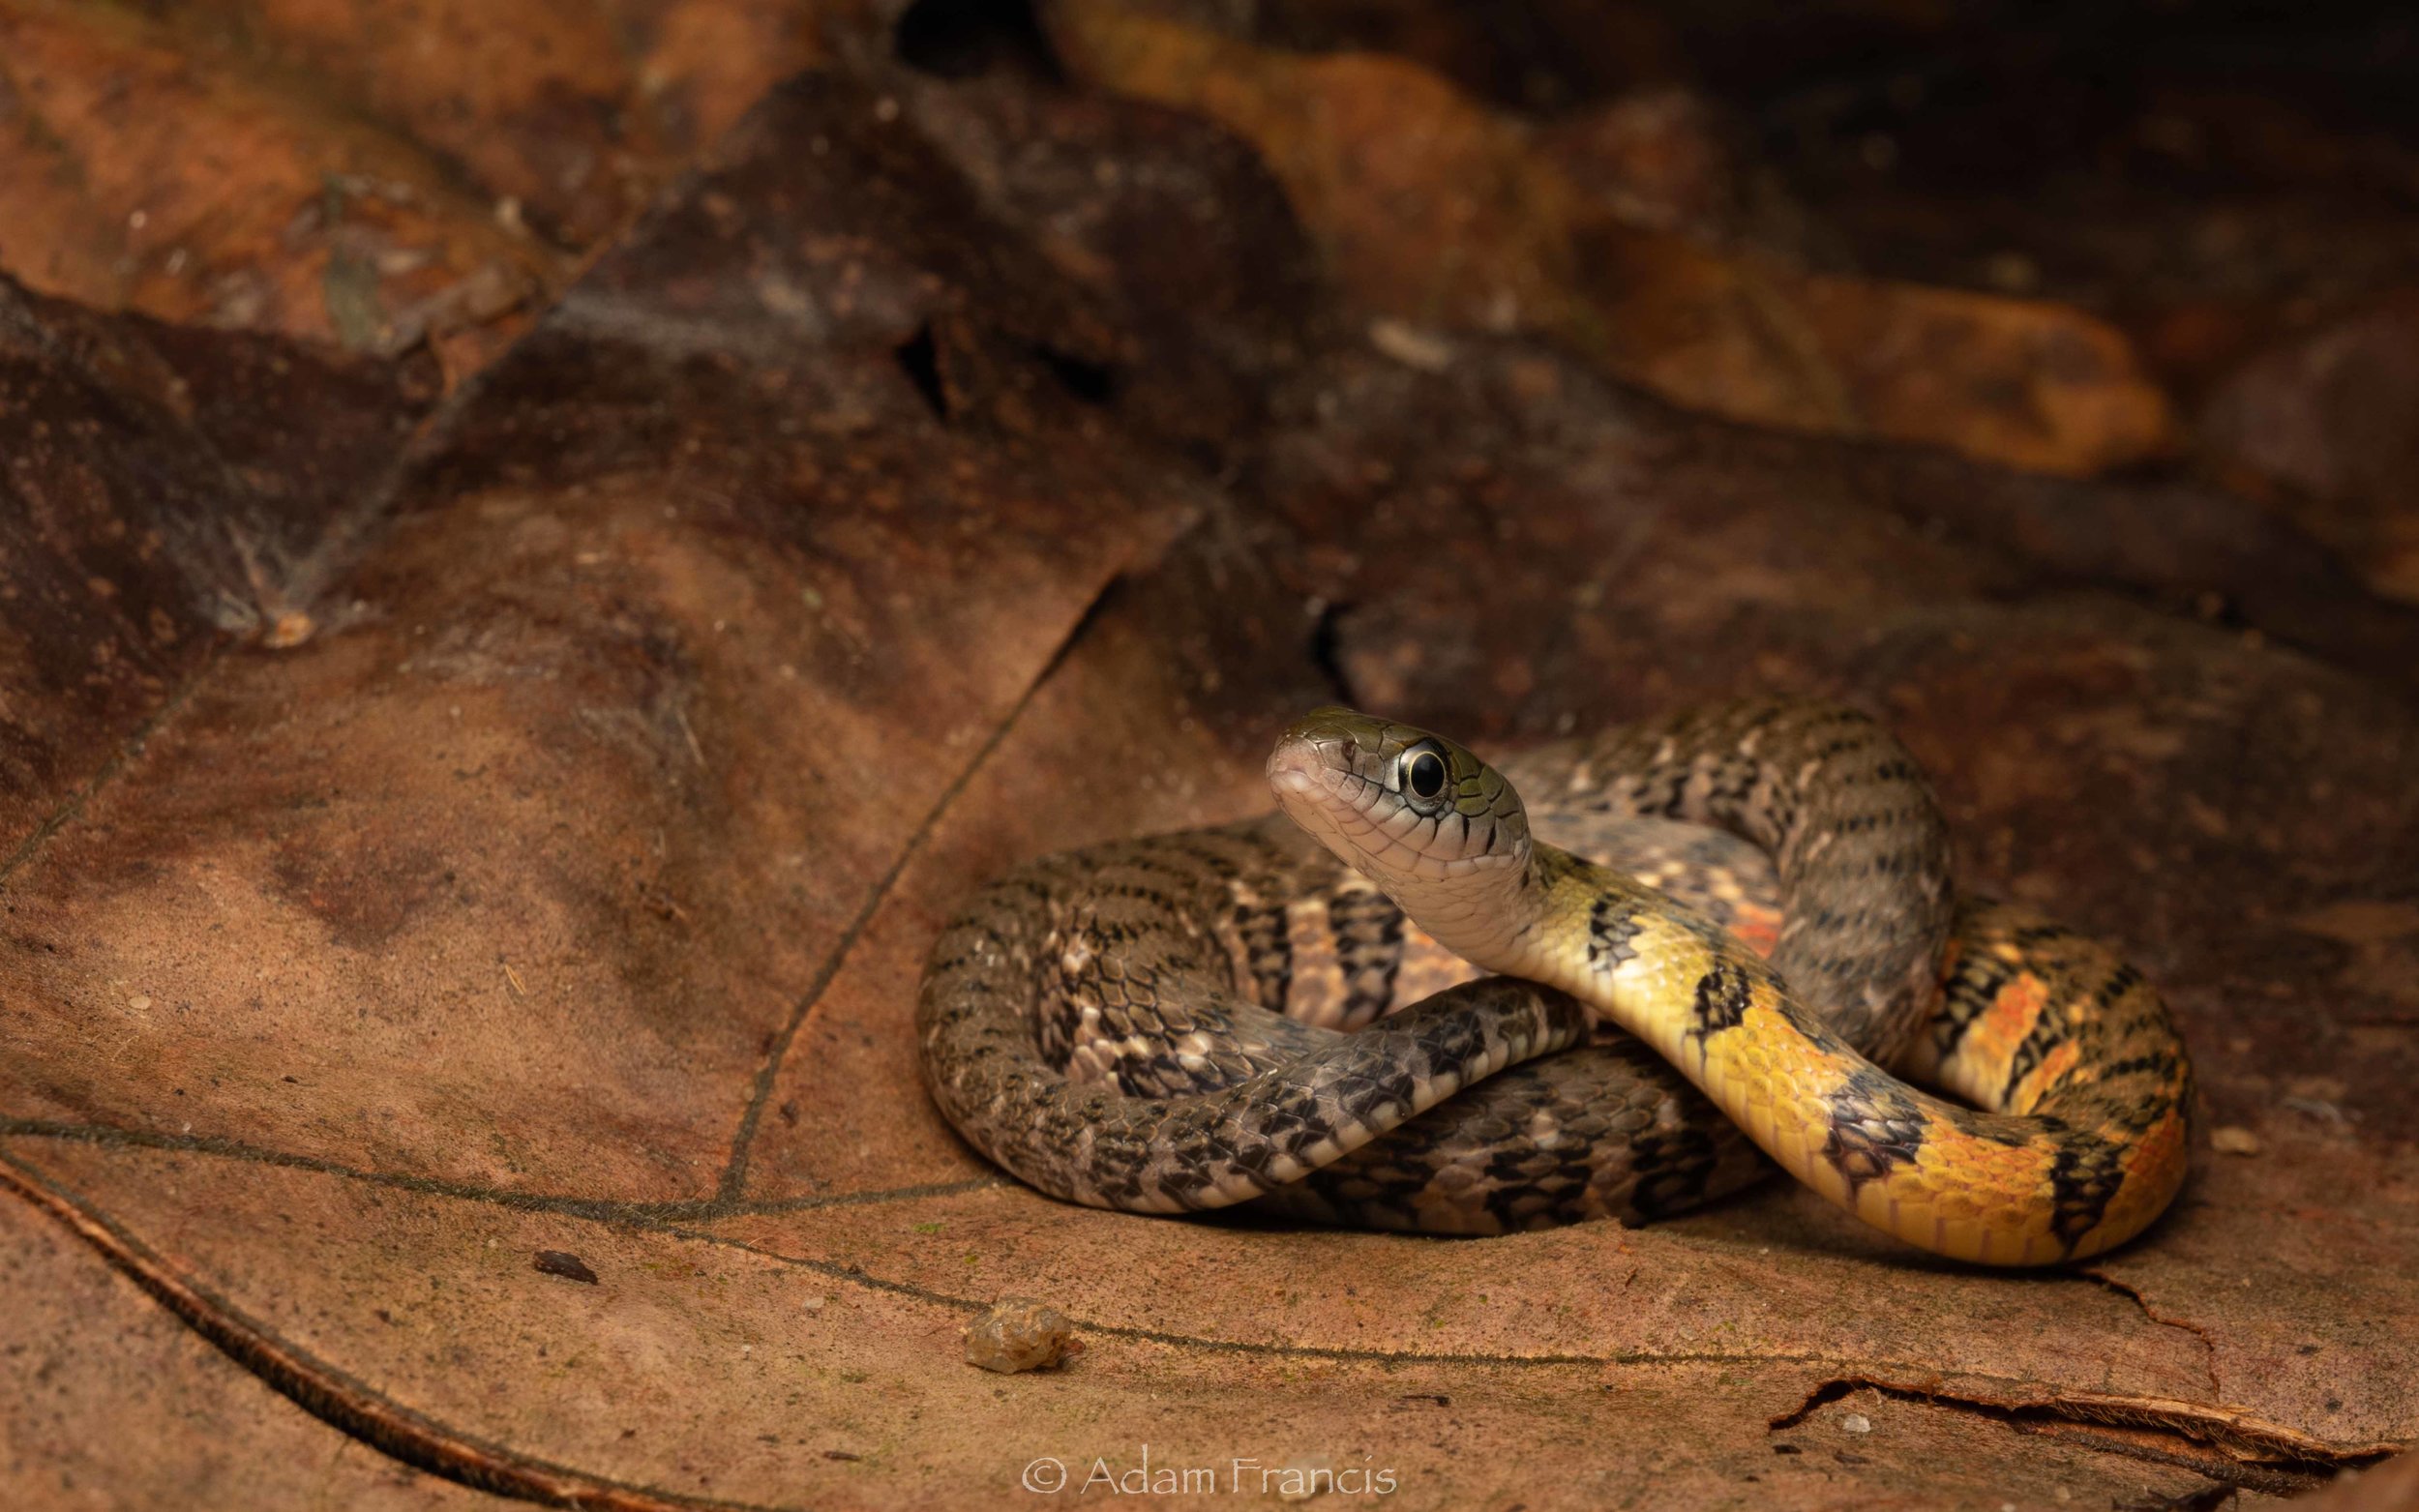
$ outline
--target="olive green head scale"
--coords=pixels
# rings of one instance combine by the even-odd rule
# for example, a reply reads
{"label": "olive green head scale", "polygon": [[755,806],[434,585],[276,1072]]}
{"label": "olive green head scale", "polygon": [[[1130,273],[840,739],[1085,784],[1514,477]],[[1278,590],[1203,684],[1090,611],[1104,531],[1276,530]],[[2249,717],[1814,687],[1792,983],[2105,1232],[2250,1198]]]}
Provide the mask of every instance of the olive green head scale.
{"label": "olive green head scale", "polygon": [[1492,940],[1508,915],[1502,899],[1523,888],[1532,860],[1532,844],[1524,806],[1507,779],[1463,747],[1424,730],[1338,707],[1318,708],[1291,726],[1277,741],[1267,767],[1271,786],[1288,815],[1422,921],[1440,941],[1468,955],[1475,943],[1453,939],[1459,920],[1487,920],[1478,930]]}

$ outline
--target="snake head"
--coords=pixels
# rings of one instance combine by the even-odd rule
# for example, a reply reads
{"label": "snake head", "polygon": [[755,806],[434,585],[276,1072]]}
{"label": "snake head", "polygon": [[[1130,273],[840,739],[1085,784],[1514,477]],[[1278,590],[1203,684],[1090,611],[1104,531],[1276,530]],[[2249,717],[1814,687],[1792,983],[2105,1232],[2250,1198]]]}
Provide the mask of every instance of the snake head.
{"label": "snake head", "polygon": [[1285,730],[1269,759],[1268,774],[1281,806],[1296,822],[1386,892],[1442,942],[1478,921],[1504,917],[1498,891],[1518,888],[1527,873],[1532,850],[1525,809],[1508,780],[1462,746],[1426,731],[1335,706],[1313,711]]}

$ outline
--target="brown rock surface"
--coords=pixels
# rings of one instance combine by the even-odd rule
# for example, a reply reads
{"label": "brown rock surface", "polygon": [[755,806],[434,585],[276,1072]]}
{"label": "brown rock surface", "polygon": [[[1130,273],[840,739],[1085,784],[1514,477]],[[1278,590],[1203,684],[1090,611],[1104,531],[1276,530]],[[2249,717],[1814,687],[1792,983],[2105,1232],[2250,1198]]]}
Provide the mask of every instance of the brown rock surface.
{"label": "brown rock surface", "polygon": [[2169,407],[2119,333],[2066,307],[1811,273],[1777,257],[1723,249],[1602,213],[1526,125],[1490,112],[1428,71],[1392,56],[1351,52],[1306,56],[1252,46],[1098,0],[1060,0],[1049,7],[1055,34],[1085,75],[1114,90],[1205,113],[1253,141],[1281,179],[1338,279],[1373,312],[1448,330],[1542,331],[1590,355],[1609,372],[1692,407],[1787,429],[1933,444],[2016,466],[2081,475],[2143,460],[2171,445]]}
{"label": "brown rock surface", "polygon": [[2377,591],[2406,602],[2419,602],[2419,527],[2410,505],[2419,478],[2419,292],[2405,290],[2246,363],[2209,402],[2202,422],[2209,445],[2226,460],[2285,488],[2307,524],[2359,561]]}
{"label": "brown rock surface", "polygon": [[400,352],[432,333],[480,325],[511,310],[551,276],[547,254],[497,224],[486,206],[464,195],[431,153],[248,71],[193,55],[174,33],[118,7],[13,1],[0,7],[0,84],[15,121],[0,180],[0,214],[13,228],[9,265],[33,287],[106,307],[126,306],[167,319],[279,331],[372,351]]}
{"label": "brown rock surface", "polygon": [[[466,382],[426,348],[381,358],[0,294],[0,1500],[36,1506],[474,1505],[500,1495],[602,1507],[1048,1504],[1116,1489],[1243,1505],[1378,1500],[1402,1508],[1723,1504],[1817,1507],[2257,1505],[2419,1442],[2419,617],[2261,505],[2177,471],[2103,482],[2009,471],[1975,456],[2076,474],[2148,449],[2129,357],[2078,382],[2072,416],[2004,383],[2059,363],[1998,321],[2114,334],[2071,308],[1797,268],[1787,297],[1857,376],[1858,424],[1810,426],[1760,403],[1754,371],[1640,393],[1599,347],[1405,307],[1468,246],[1561,300],[1584,283],[1486,196],[1571,153],[1398,56],[1308,61],[1160,18],[1214,57],[1182,99],[1239,130],[1000,67],[963,81],[894,70],[861,16],[834,73],[779,87]],[[1938,778],[1969,884],[2034,902],[2120,943],[2172,997],[2225,1144],[2149,1236],[2084,1270],[2019,1277],[1922,1260],[1780,1185],[1672,1223],[1453,1242],[1091,1212],[1039,1199],[962,1147],[923,1100],[907,1026],[923,952],[973,881],[1048,848],[1257,812],[1269,731],[1339,694],[1495,745],[1764,688],[1843,696],[1889,717]],[[460,154],[485,181],[560,182],[507,127],[548,90],[468,66],[362,84],[387,143],[470,113]],[[1475,157],[1401,157],[1386,235],[1303,198],[1302,162],[1338,166],[1376,131],[1451,119]],[[1000,1377],[964,1364],[965,1325],[1003,1294],[1056,1307],[1085,1348],[1060,1370]],[[0,29],[175,55],[185,32],[0,0]],[[785,32],[762,6],[654,9],[641,51]],[[669,115],[558,141],[565,151],[673,153],[693,139]],[[572,96],[609,98],[633,66],[595,39],[551,65]],[[264,10],[299,67],[346,12]],[[1216,104],[1275,109],[1271,69],[1304,87],[1272,135]],[[2329,1494],[2388,1505],[2401,1461]],[[570,196],[552,214],[602,227],[619,201]],[[1724,280],[1775,253],[1692,251]],[[2243,382],[2290,399],[2294,370],[2269,360]],[[1309,109],[1342,76],[1367,117]],[[1890,392],[1948,426],[1883,425]],[[1460,194],[1481,207],[1414,245]]]}

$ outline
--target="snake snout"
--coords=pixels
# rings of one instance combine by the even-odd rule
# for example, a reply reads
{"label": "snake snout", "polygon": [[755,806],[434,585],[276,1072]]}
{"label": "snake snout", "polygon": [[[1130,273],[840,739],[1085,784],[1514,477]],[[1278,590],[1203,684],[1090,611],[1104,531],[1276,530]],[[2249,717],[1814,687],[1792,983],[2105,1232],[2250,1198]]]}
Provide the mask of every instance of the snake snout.
{"label": "snake snout", "polygon": [[1289,792],[1305,795],[1332,788],[1330,784],[1321,780],[1324,774],[1352,774],[1358,771],[1362,758],[1361,732],[1354,726],[1364,718],[1347,709],[1331,707],[1315,710],[1291,725],[1280,736],[1270,756],[1267,770],[1271,784],[1282,794]]}
{"label": "snake snout", "polygon": [[1270,758],[1268,768],[1268,778],[1281,799],[1294,796],[1307,798],[1315,792],[1317,784],[1311,772],[1298,763],[1281,761],[1278,754]]}

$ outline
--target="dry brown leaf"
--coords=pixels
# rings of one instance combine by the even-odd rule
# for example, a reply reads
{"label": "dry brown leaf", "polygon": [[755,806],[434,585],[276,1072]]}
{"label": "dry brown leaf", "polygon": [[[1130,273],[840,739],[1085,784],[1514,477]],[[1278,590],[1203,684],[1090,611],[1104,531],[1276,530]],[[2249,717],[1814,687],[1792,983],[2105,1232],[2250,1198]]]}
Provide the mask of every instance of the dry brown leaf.
{"label": "dry brown leaf", "polygon": [[[611,250],[396,471],[418,390],[281,345],[0,304],[1,536],[7,928],[0,931],[0,1262],[40,1356],[0,1349],[0,1502],[44,1505],[68,1475],[126,1500],[231,1485],[230,1455],[269,1457],[223,1499],[464,1505],[455,1483],[373,1475],[303,1408],[396,1459],[523,1497],[604,1506],[994,1505],[1051,1469],[1210,1468],[1222,1496],[1287,1497],[1262,1470],[1386,1471],[1395,1508],[1749,1497],[1770,1506],[2142,1503],[2227,1486],[2285,1493],[2419,1437],[2412,1044],[2358,982],[2312,985],[2337,950],[2291,925],[2419,852],[2419,719],[2387,681],[2408,618],[2353,615],[2375,676],[2103,592],[2271,565],[2298,585],[2266,607],[2355,597],[2254,512],[2216,513],[2203,556],[2157,557],[2062,522],[2191,504],[2093,485],[2031,493],[1888,455],[1690,420],[1533,345],[1332,320],[1256,235],[1282,221],[1247,163],[1150,108],[817,78],[778,91],[642,233]],[[1888,714],[1939,777],[1970,869],[2120,942],[2176,1000],[2217,1118],[2262,1141],[2259,1160],[2213,1160],[2151,1236],[2087,1271],[2022,1279],[1926,1263],[1785,1187],[1637,1231],[1603,1224],[1478,1244],[1134,1217],[1058,1205],[1004,1180],[952,1138],[921,1094],[909,1027],[916,974],[940,922],[976,880],[1048,848],[1259,810],[1267,733],[1336,686],[1492,741],[1761,687],[1839,693]],[[962,1364],[965,1322],[1001,1293],[1049,1298],[1089,1346],[1072,1371],[1005,1379]],[[284,591],[316,633],[273,652],[204,610]],[[1912,529],[1898,495],[1967,488],[1978,538]],[[99,1465],[83,1419],[101,1402],[145,1438]],[[1077,150],[1003,151],[1032,120],[1070,128]],[[285,1453],[334,1462],[327,1480],[281,1480]],[[1210,394],[1216,427],[1167,418]]]}
{"label": "dry brown leaf", "polygon": [[483,325],[520,304],[552,276],[552,258],[496,223],[490,205],[464,196],[428,155],[224,61],[191,57],[174,32],[109,6],[54,6],[13,0],[0,5],[0,77],[21,121],[0,147],[0,219],[10,225],[9,264],[34,286],[105,308],[130,308],[170,320],[272,331],[368,351],[400,351],[432,331]]}

